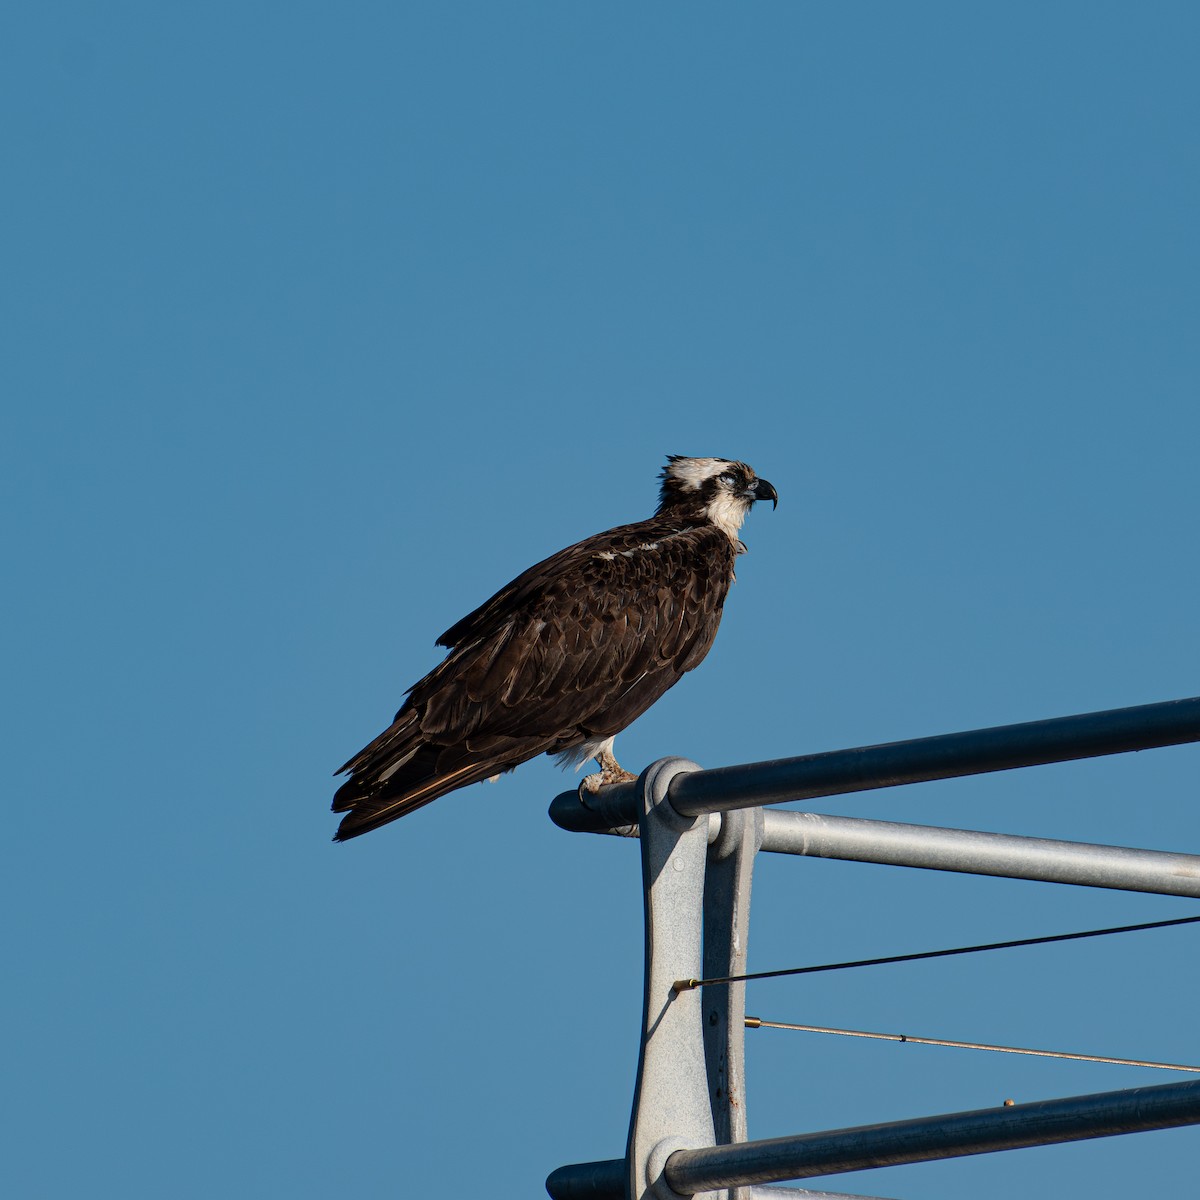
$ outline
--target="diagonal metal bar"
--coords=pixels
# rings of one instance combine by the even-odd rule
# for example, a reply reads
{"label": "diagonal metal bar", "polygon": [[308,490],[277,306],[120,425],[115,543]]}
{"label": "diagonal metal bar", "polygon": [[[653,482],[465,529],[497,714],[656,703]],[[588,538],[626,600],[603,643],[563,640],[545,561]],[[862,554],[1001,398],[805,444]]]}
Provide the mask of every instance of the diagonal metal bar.
{"label": "diagonal metal bar", "polygon": [[1189,1125],[1200,1124],[1200,1080],[1044,1101],[1008,1107],[962,1112],[882,1124],[675,1152],[668,1159],[663,1173],[669,1186],[682,1195],[738,1186],[802,1178]]}
{"label": "diagonal metal bar", "polygon": [[840,970],[915,962],[992,951],[1027,947],[1199,923],[1199,915],[1123,926],[1015,939],[1006,941],[886,956],[756,972],[733,977],[720,977],[707,979],[691,978],[674,981],[675,990],[681,992],[729,983],[821,973]]}
{"label": "diagonal metal bar", "polygon": [[[546,1190],[552,1200],[626,1200],[625,1183],[627,1168],[624,1158],[564,1166],[556,1169],[546,1180]],[[762,1185],[749,1189],[753,1200],[887,1200],[881,1197],[817,1190]]]}
{"label": "diagonal metal bar", "polygon": [[[784,759],[691,772],[673,779],[668,796],[673,807],[684,816],[861,791],[1200,741],[1200,697],[1151,704]],[[550,815],[557,824],[570,830],[598,832],[637,823],[638,791],[634,784],[610,786],[585,804],[577,793],[563,793],[551,804]]]}
{"label": "diagonal metal bar", "polygon": [[1018,1055],[1176,1071],[1200,1074],[1200,1066],[1040,1049],[903,1034],[848,1029],[844,1028],[774,1021],[748,1016],[744,1018],[747,1028],[770,1028],[789,1031],[807,1032],[939,1047],[967,1049]]}

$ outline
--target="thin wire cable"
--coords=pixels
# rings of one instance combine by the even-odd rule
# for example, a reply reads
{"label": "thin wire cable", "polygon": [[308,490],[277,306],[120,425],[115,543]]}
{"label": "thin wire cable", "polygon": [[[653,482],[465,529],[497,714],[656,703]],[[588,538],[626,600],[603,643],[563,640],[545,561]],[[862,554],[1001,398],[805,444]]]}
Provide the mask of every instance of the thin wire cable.
{"label": "thin wire cable", "polygon": [[771,1028],[929,1045],[1083,1061],[1200,1073],[1200,1066],[1064,1052],[905,1035],[778,1022],[747,1016],[744,1023],[747,1028]]}
{"label": "thin wire cable", "polygon": [[1044,944],[1189,924],[1200,922],[1200,916],[1167,920],[1063,934],[1037,937],[933,951],[883,957],[698,980],[694,979],[676,981],[673,986],[676,993],[712,985],[879,965],[907,962],[995,950]]}

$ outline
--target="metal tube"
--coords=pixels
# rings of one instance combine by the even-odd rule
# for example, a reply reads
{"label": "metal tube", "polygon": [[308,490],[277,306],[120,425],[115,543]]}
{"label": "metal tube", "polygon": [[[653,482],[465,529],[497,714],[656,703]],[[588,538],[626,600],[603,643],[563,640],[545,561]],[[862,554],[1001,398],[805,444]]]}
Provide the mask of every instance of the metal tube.
{"label": "metal tube", "polygon": [[625,1200],[626,1190],[627,1164],[624,1158],[564,1165],[554,1170],[546,1179],[545,1188],[552,1200]]}
{"label": "metal tube", "polygon": [[1177,853],[824,815],[815,813],[770,809],[764,811],[763,851],[1116,889],[1200,898],[1200,856]]}
{"label": "metal tube", "polygon": [[886,1198],[820,1190],[801,1189],[786,1187],[760,1186],[751,1189],[752,1200],[886,1200]]}
{"label": "metal tube", "polygon": [[652,1200],[651,1180],[661,1172],[661,1161],[652,1174],[650,1166],[664,1140],[677,1145],[712,1145],[716,1140],[701,1027],[703,1000],[698,992],[685,997],[672,991],[680,971],[700,970],[702,959],[702,919],[708,819],[681,818],[666,800],[670,779],[678,772],[696,768],[687,759],[661,759],[642,776],[641,856],[644,903],[644,971],[643,1016],[632,1113],[626,1150],[629,1200]]}
{"label": "metal tube", "polygon": [[687,815],[858,791],[1200,741],[1200,697],[1162,703],[1019,724],[774,761],[715,769],[681,776],[674,780],[669,795],[675,810]]}
{"label": "metal tube", "polygon": [[[864,862],[1160,894],[1200,898],[1200,855],[1074,842],[766,808],[761,851]],[[711,814],[707,841],[714,844],[721,830],[722,814]],[[637,825],[604,831],[637,838]],[[568,793],[555,801],[575,800],[575,793]]]}
{"label": "metal tube", "polygon": [[[546,1191],[553,1200],[625,1200],[625,1188],[626,1162],[622,1159],[566,1165],[556,1169],[546,1180]],[[752,1188],[753,1200],[885,1200],[885,1198],[827,1191],[768,1186]]]}
{"label": "metal tube", "polygon": [[735,1145],[676,1151],[667,1161],[664,1174],[669,1187],[684,1195],[726,1188],[955,1157],[1187,1125],[1200,1124],[1200,1082],[1193,1081],[928,1117],[891,1123],[756,1141]]}
{"label": "metal tube", "polygon": [[[871,746],[680,774],[672,782],[668,798],[677,811],[684,816],[825,796],[1200,741],[1200,701],[1200,697]],[[584,804],[575,792],[559,795],[551,806],[550,817],[561,827],[577,831],[600,831],[636,823],[638,790],[632,783],[610,786]]]}

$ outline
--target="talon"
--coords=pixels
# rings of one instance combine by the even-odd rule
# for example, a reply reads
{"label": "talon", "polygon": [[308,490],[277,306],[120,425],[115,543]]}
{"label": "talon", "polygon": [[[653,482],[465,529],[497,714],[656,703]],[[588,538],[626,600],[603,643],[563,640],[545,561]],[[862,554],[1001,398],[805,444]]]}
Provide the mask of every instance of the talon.
{"label": "talon", "polygon": [[605,782],[600,772],[595,774],[586,776],[581,780],[579,787],[579,793],[582,800],[585,796],[585,793],[591,795],[596,795]]}

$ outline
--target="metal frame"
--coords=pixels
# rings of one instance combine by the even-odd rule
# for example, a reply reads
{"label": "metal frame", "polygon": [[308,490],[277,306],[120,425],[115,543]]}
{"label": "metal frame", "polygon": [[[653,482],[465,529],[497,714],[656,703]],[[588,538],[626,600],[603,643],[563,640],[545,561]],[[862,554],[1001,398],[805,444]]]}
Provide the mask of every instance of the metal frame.
{"label": "metal frame", "polygon": [[[814,798],[1200,741],[1200,697],[1153,704],[764,762],[700,771],[677,778],[668,794],[677,813],[690,815]],[[561,794],[550,807],[551,819],[565,829],[582,832],[606,832],[632,826],[638,818],[638,784],[622,784],[603,789],[598,797]]]}
{"label": "metal frame", "polygon": [[850,1200],[844,1194],[765,1186],[775,1181],[1183,1125],[1200,1124],[1200,1082],[1193,1081],[753,1142],[747,1140],[744,1051],[744,982],[677,990],[676,981],[745,974],[753,864],[760,850],[1167,894],[1200,897],[1200,856],[761,809],[763,801],[793,800],[1200,740],[1200,698],[1185,700],[710,771],[677,757],[656,761],[635,783],[608,787],[598,797],[570,792],[555,799],[550,816],[564,828],[640,836],[645,900],[645,982],[642,1036],[630,1129],[625,1158],[560,1167],[546,1181],[552,1200],[672,1200],[702,1192],[739,1200],[808,1196],[808,1200]]}

